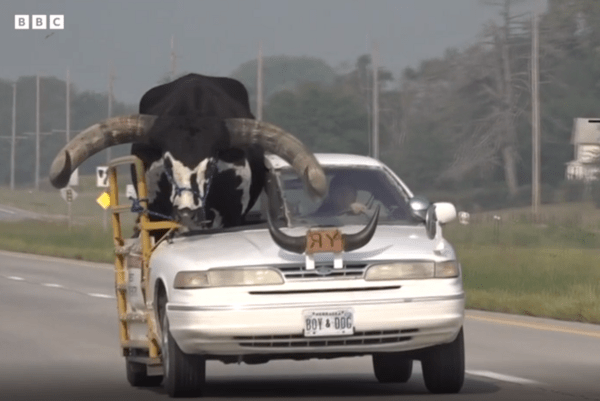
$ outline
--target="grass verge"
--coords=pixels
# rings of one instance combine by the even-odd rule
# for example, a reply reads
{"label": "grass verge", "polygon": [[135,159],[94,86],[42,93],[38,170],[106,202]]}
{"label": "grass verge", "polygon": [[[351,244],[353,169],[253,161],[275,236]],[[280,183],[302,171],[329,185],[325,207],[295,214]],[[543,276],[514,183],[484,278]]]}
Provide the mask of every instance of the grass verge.
{"label": "grass verge", "polygon": [[74,225],[70,233],[65,223],[57,223],[29,220],[20,222],[6,222],[0,223],[0,248],[4,250],[90,261],[112,263],[114,259],[114,251],[111,232],[106,233],[96,225],[92,226],[86,225]]}
{"label": "grass verge", "polygon": [[[456,232],[448,236],[454,241],[463,269],[467,308],[594,323],[600,323],[600,268],[598,264],[600,252],[588,235],[561,230],[542,232],[537,228],[537,235],[527,227],[526,234],[519,230],[505,237],[514,239],[501,244],[489,243],[495,240],[493,234],[474,233],[475,241],[466,241]],[[13,251],[101,262],[114,263],[114,253],[111,235],[94,225],[75,225],[69,233],[66,223],[58,223],[34,221],[0,223],[0,248]],[[123,227],[127,228],[124,236],[130,236],[132,224],[124,222]],[[564,243],[566,238],[571,247],[563,248],[557,243]],[[534,240],[523,241],[523,235]],[[556,242],[550,239],[555,235]]]}
{"label": "grass verge", "polygon": [[591,249],[529,248],[510,246],[457,246],[457,252],[462,264],[467,306],[468,308],[593,323],[600,323],[600,269],[597,262],[600,255],[600,250]]}

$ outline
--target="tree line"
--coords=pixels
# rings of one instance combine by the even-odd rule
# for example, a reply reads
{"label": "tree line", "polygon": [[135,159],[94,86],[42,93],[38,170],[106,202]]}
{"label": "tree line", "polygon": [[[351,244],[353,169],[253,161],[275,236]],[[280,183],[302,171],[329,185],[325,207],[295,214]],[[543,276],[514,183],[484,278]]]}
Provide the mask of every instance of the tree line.
{"label": "tree line", "polygon": [[[494,206],[529,202],[531,195],[531,58],[532,22],[530,13],[518,14],[514,11],[517,0],[486,0],[486,4],[498,10],[498,19],[484,25],[475,43],[462,49],[452,48],[439,57],[421,61],[419,65],[395,73],[384,67],[379,69],[381,159],[396,171],[415,192],[453,195],[453,200],[465,207]],[[548,7],[539,20],[542,187],[542,202],[552,201],[557,189],[565,187],[565,163],[573,159],[573,147],[570,142],[573,117],[599,117],[600,95],[600,3],[593,0],[548,0]],[[369,55],[361,55],[351,64],[333,68],[318,58],[277,56],[264,58],[264,118],[294,133],[315,152],[345,152],[368,155],[372,146],[370,142],[373,68]],[[64,81],[45,77],[42,81],[42,112],[41,131],[65,128],[64,100],[66,95]],[[107,117],[107,94],[81,92],[72,88],[72,129],[82,129]],[[22,77],[18,83],[17,134],[35,131],[35,77]],[[26,185],[33,181],[33,139],[21,139],[18,146],[18,181]],[[0,80],[0,136],[10,135],[12,88],[9,82]],[[256,59],[243,64],[231,74],[248,88],[252,108],[256,112]],[[41,172],[45,171],[64,142],[59,133],[43,137]],[[9,141],[0,138],[0,184],[8,184]],[[114,102],[113,115],[136,112],[137,106]],[[83,173],[92,172],[95,165],[103,163],[102,154],[84,165]]]}

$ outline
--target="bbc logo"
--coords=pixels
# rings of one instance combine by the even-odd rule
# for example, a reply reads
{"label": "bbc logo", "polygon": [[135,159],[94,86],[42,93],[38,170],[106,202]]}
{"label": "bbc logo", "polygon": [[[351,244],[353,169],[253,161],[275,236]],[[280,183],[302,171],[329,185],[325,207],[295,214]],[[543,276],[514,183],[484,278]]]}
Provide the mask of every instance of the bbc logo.
{"label": "bbc logo", "polygon": [[46,30],[44,29],[60,30],[64,29],[64,15],[19,15],[15,15],[15,29],[35,29]]}

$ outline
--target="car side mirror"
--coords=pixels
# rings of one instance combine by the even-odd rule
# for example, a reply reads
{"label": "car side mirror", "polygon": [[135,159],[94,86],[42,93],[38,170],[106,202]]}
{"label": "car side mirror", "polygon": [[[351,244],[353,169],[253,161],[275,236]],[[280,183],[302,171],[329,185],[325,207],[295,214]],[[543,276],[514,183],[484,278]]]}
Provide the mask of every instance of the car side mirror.
{"label": "car side mirror", "polygon": [[452,203],[444,202],[434,202],[435,207],[435,211],[436,217],[440,224],[445,224],[450,222],[457,218],[457,212],[455,207]]}
{"label": "car side mirror", "polygon": [[430,201],[426,198],[422,196],[415,196],[409,200],[409,207],[412,215],[422,221],[426,220],[427,211],[431,205]]}

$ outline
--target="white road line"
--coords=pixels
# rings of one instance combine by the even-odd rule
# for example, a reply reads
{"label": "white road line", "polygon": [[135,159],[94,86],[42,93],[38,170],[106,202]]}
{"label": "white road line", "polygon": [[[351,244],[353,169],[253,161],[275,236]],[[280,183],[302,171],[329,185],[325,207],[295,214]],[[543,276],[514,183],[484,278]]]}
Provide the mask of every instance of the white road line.
{"label": "white road line", "polygon": [[116,296],[111,295],[96,293],[88,293],[87,295],[92,297],[103,298],[110,299],[114,299],[115,297]]}
{"label": "white road line", "polygon": [[17,214],[14,211],[8,210],[0,207],[0,212],[2,212],[14,215]]}
{"label": "white road line", "polygon": [[18,281],[24,281],[24,278],[16,276],[4,276],[8,279]]}
{"label": "white road line", "polygon": [[64,286],[59,284],[53,283],[44,283],[40,285],[53,288],[64,288]]}
{"label": "white road line", "polygon": [[469,370],[465,373],[472,375],[485,377],[501,381],[510,382],[520,384],[538,385],[543,384],[533,380],[502,374],[498,373],[489,371],[473,371]]}

